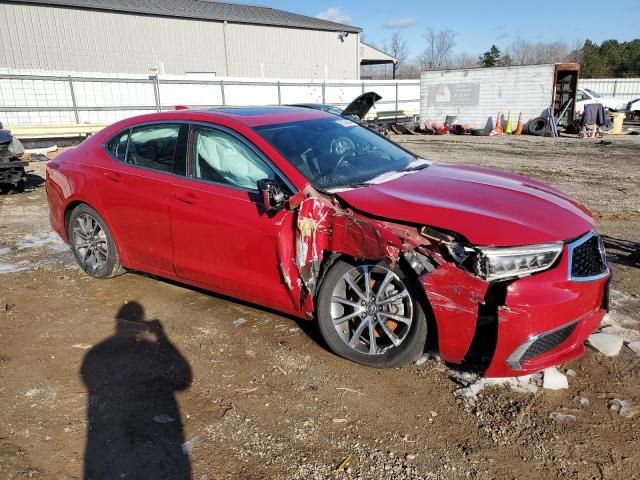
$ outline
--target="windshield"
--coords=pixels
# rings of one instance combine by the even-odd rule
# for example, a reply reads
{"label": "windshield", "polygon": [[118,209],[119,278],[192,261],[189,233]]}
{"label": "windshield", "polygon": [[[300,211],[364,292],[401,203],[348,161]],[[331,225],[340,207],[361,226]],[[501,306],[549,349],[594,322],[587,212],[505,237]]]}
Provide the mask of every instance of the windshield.
{"label": "windshield", "polygon": [[323,105],[320,109],[324,111],[339,116],[342,114],[343,110],[337,107],[329,105]]}
{"label": "windshield", "polygon": [[256,131],[271,144],[293,165],[318,188],[326,190],[354,187],[373,182],[386,180],[428,166],[429,162],[417,158],[406,151],[368,129],[346,119],[340,118],[323,118],[321,119],[254,127]]}
{"label": "windshield", "polygon": [[588,93],[593,97],[596,98],[600,98],[601,96],[602,95],[590,89],[585,88],[584,90]]}

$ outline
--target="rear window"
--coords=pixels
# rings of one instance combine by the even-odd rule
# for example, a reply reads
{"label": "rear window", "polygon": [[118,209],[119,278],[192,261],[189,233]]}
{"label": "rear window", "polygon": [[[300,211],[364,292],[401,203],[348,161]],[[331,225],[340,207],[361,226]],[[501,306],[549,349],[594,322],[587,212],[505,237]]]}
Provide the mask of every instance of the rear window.
{"label": "rear window", "polygon": [[129,137],[129,131],[124,132],[117,135],[107,142],[105,147],[108,152],[115,158],[123,162],[125,161],[126,154],[128,141]]}
{"label": "rear window", "polygon": [[133,127],[116,135],[105,144],[105,150],[114,158],[126,164],[163,172],[185,175],[186,171],[186,138],[188,134],[188,124],[151,124]]}
{"label": "rear window", "polygon": [[174,166],[174,160],[180,129],[180,125],[175,125],[164,124],[160,125],[149,125],[132,128],[129,139],[125,163],[166,172],[173,172]]}

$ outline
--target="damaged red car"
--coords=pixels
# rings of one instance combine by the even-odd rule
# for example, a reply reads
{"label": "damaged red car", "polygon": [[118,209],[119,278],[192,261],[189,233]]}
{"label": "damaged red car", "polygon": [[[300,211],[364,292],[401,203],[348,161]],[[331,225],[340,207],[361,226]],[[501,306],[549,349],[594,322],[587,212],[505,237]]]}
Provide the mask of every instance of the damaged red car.
{"label": "damaged red car", "polygon": [[326,343],[335,354],[371,367],[393,367],[415,360],[432,341],[444,361],[460,365],[477,349],[489,360],[483,370],[486,376],[523,375],[582,355],[585,340],[601,321],[607,308],[609,272],[602,243],[587,209],[558,190],[534,180],[482,168],[431,163],[351,120],[309,109],[278,107],[245,107],[197,111],[181,110],[127,119],[110,126],[48,163],[46,185],[52,226],[71,247],[81,268],[95,278],[108,278],[127,270],[146,272],[317,321]]}

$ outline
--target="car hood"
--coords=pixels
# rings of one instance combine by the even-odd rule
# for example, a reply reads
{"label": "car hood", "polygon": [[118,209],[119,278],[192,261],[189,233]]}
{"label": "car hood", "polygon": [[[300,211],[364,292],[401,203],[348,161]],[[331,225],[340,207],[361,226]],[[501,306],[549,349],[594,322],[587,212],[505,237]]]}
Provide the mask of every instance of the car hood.
{"label": "car hood", "polygon": [[355,116],[362,120],[367,114],[376,102],[383,98],[375,92],[367,92],[360,95],[345,108],[341,114],[341,116]]}
{"label": "car hood", "polygon": [[421,225],[428,225],[456,232],[465,236],[468,241],[477,245],[509,246],[533,244],[572,239],[592,229],[593,221],[588,209],[558,190],[531,179],[483,168],[435,164],[426,168],[386,182],[340,192],[336,194],[353,208],[370,215],[390,220]]}

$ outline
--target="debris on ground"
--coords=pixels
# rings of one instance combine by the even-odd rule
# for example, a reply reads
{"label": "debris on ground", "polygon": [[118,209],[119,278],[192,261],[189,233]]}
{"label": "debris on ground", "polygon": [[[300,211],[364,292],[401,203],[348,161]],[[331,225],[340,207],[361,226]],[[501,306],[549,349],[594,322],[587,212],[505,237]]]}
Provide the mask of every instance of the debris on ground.
{"label": "debris on ground", "polygon": [[619,335],[612,333],[596,333],[589,336],[587,343],[600,352],[608,356],[614,356],[618,355],[623,345],[623,338]]}
{"label": "debris on ground", "polygon": [[474,374],[466,372],[456,372],[450,375],[452,379],[464,386],[454,392],[456,396],[474,401],[479,393],[487,386],[498,386],[507,387],[514,392],[523,393],[536,393],[541,383],[541,376],[537,374],[518,377],[490,378],[480,378]]}
{"label": "debris on ground", "polygon": [[354,454],[350,453],[340,462],[340,463],[336,469],[337,473],[343,471],[350,462]]}
{"label": "debris on ground", "polygon": [[233,325],[237,327],[247,322],[248,321],[244,318],[239,318],[233,321]]}
{"label": "debris on ground", "polygon": [[575,422],[577,418],[573,415],[554,411],[555,412],[550,412],[549,417],[550,418],[555,421],[560,422]]}
{"label": "debris on ground", "polygon": [[628,348],[638,355],[640,355],[640,341],[635,341],[637,342],[631,342],[627,344]]}
{"label": "debris on ground", "polygon": [[48,162],[48,157],[45,156],[48,154],[53,153],[58,151],[58,145],[55,144],[47,147],[37,148],[24,149],[24,154],[28,156],[44,156]]}
{"label": "debris on ground", "polygon": [[429,354],[426,353],[422,355],[415,361],[415,364],[418,366],[422,365],[427,362],[429,358]]}
{"label": "debris on ground", "polygon": [[467,387],[461,388],[455,391],[455,395],[459,396],[466,399],[475,400],[479,392],[484,388],[485,384],[480,380],[476,381],[478,382],[472,384]]}
{"label": "debris on ground", "polygon": [[[611,333],[620,335],[623,339],[627,343],[640,341],[640,323],[633,313],[637,311],[640,307],[640,300],[637,296],[625,293],[616,289],[612,289],[610,294],[611,298],[611,311],[602,319],[600,332],[605,333]],[[613,255],[616,251],[616,246],[610,249]]]}
{"label": "debris on ground", "polygon": [[614,399],[609,402],[609,409],[614,412],[616,412],[621,416],[628,418],[631,418],[640,413],[640,405],[632,405],[630,401],[626,400],[618,399]]}
{"label": "debris on ground", "polygon": [[586,397],[578,395],[573,398],[573,400],[580,404],[582,407],[586,407],[589,406],[590,402],[590,400]]}
{"label": "debris on ground", "polygon": [[198,443],[200,439],[200,435],[196,435],[190,439],[186,441],[182,444],[182,450],[185,455],[191,454],[190,453],[194,446]]}
{"label": "debris on ground", "polygon": [[164,413],[153,417],[153,421],[156,423],[160,424],[164,424],[171,423],[177,421],[172,417],[168,414]]}
{"label": "debris on ground", "polygon": [[555,390],[568,389],[568,380],[566,376],[562,373],[555,367],[550,367],[543,371],[543,389]]}

